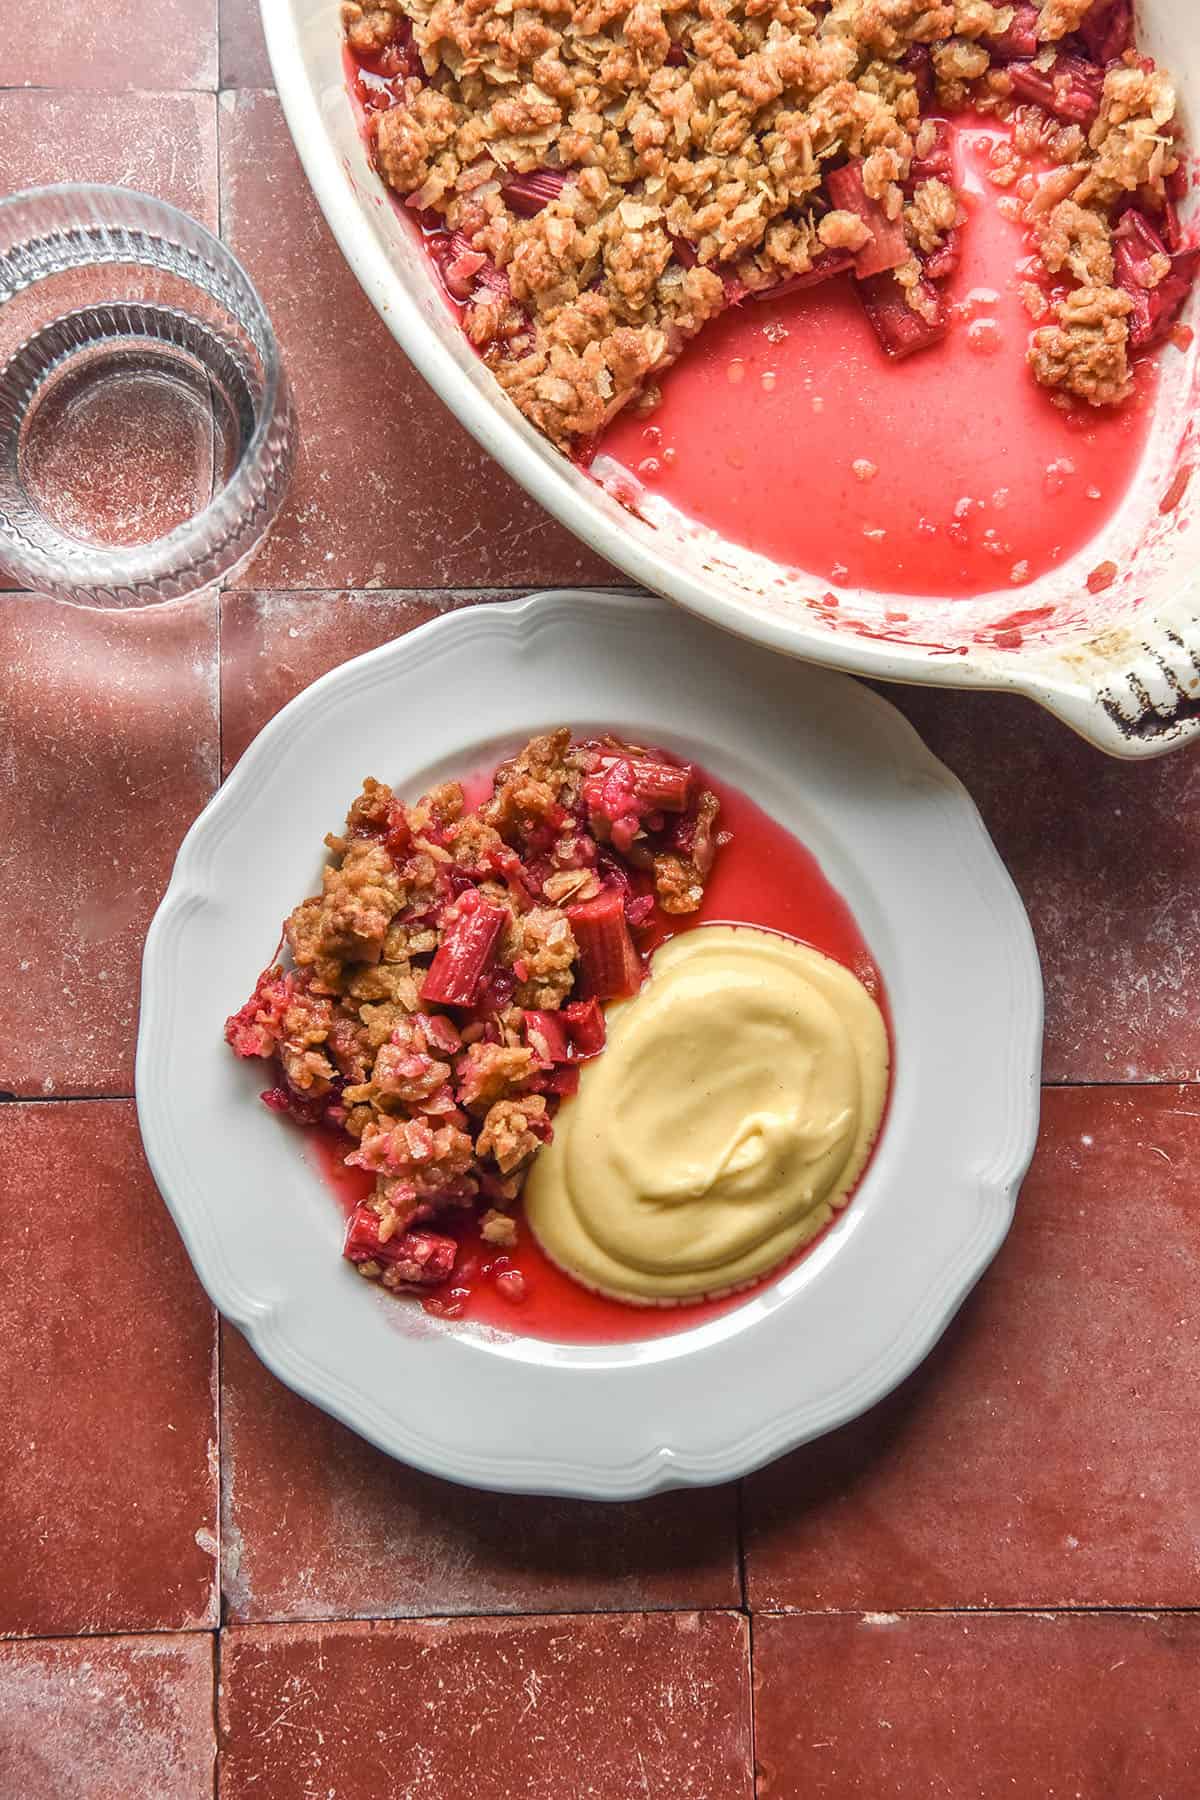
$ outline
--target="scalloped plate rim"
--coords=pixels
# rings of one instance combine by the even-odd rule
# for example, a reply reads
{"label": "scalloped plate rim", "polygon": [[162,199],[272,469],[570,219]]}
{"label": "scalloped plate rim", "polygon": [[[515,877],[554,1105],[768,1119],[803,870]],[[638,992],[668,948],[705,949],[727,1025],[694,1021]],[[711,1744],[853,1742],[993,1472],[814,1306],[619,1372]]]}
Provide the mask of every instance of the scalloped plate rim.
{"label": "scalloped plate rim", "polygon": [[[968,794],[889,702],[847,677],[808,667],[804,682],[853,690],[855,701],[908,758],[910,773],[931,784],[940,805],[957,815],[961,856],[976,878],[994,881],[993,902],[1010,935],[1011,1063],[1023,1067],[1024,1078],[1012,1085],[991,1163],[984,1171],[954,1171],[946,1191],[974,1189],[977,1221],[952,1261],[933,1278],[884,1353],[843,1387],[815,1420],[808,1404],[777,1411],[747,1432],[729,1438],[719,1453],[698,1453],[679,1443],[657,1443],[602,1466],[578,1457],[510,1456],[479,1459],[406,1430],[363,1395],[352,1395],[277,1328],[279,1301],[253,1293],[231,1268],[199,1189],[189,1191],[190,1170],[174,1167],[151,1070],[164,1018],[159,993],[159,956],[193,907],[206,905],[203,854],[234,829],[260,764],[343,691],[369,686],[394,664],[397,675],[478,632],[494,630],[519,642],[586,607],[587,619],[647,619],[657,613],[674,631],[709,639],[718,655],[729,644],[713,628],[647,596],[560,589],[522,599],[450,612],[325,674],[286,705],[261,731],[183,839],[170,882],[146,939],[136,1084],[138,1111],[149,1162],[203,1284],[218,1309],[244,1333],[262,1360],[283,1382],[385,1451],[445,1479],[505,1491],[626,1500],[682,1485],[710,1485],[742,1475],[860,1415],[904,1380],[929,1353],[1003,1243],[1037,1136],[1042,982],[1025,910]],[[744,655],[772,663],[768,653],[743,643]]]}

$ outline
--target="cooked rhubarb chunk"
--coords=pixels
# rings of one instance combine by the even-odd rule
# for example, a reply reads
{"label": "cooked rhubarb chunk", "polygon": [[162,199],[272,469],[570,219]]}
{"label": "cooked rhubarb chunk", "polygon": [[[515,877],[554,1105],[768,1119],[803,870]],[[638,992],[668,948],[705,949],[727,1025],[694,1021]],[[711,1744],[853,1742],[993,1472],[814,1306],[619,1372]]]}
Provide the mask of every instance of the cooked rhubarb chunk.
{"label": "cooked rhubarb chunk", "polygon": [[1007,73],[1017,97],[1041,105],[1046,111],[1067,122],[1090,126],[1098,114],[1104,82],[1103,70],[1090,61],[1067,52],[1060,52],[1048,70],[1043,71],[1031,62],[1016,61],[1008,65]]}
{"label": "cooked rhubarb chunk", "polygon": [[524,1025],[528,1043],[545,1067],[596,1056],[603,1049],[605,1041],[605,1024],[602,1010],[596,998],[570,1003],[559,1011],[525,1010]]}
{"label": "cooked rhubarb chunk", "polygon": [[379,1263],[393,1270],[393,1281],[416,1286],[434,1285],[448,1278],[454,1267],[458,1246],[454,1238],[438,1233],[422,1231],[398,1231],[386,1239],[380,1239],[380,1218],[369,1206],[359,1205],[349,1219],[344,1248],[344,1256],[353,1263]]}
{"label": "cooked rhubarb chunk", "polygon": [[896,267],[907,260],[910,253],[905,236],[902,218],[889,219],[881,204],[867,193],[864,182],[862,158],[857,158],[842,167],[831,171],[826,178],[826,185],[833,207],[857,215],[870,232],[870,240],[854,253],[854,270],[859,279],[869,278]]}
{"label": "cooked rhubarb chunk", "polygon": [[1132,46],[1134,21],[1132,0],[1093,0],[1093,5],[1079,25],[1079,36],[1089,56],[1098,64],[1106,64],[1120,57]]}
{"label": "cooked rhubarb chunk", "polygon": [[809,269],[764,289],[758,290],[750,297],[755,300],[776,300],[790,293],[811,288],[854,268],[855,258],[850,252],[841,250],[828,250],[817,256]]}
{"label": "cooked rhubarb chunk", "polygon": [[512,175],[502,183],[500,191],[503,198],[512,211],[523,217],[533,217],[560,194],[567,179],[567,172],[561,169],[544,168]]}
{"label": "cooked rhubarb chunk", "polygon": [[567,1024],[561,1012],[526,1008],[523,1021],[527,1042],[544,1068],[570,1060],[570,1044]]}
{"label": "cooked rhubarb chunk", "polygon": [[858,291],[868,318],[885,353],[896,361],[931,346],[946,335],[948,321],[940,293],[929,282],[919,281],[915,290],[924,310],[918,313],[909,305],[906,291],[891,273],[858,284]]}
{"label": "cooked rhubarb chunk", "polygon": [[1020,59],[1031,59],[1036,56],[1040,47],[1038,34],[1039,10],[1034,4],[1025,3],[1014,6],[1011,23],[1001,32],[987,36],[983,40],[994,61],[1007,63]]}
{"label": "cooked rhubarb chunk", "polygon": [[626,921],[624,897],[617,888],[608,888],[591,900],[569,907],[567,913],[579,952],[583,980],[590,997],[599,1001],[631,995],[641,983],[643,970]]}
{"label": "cooked rhubarb chunk", "polygon": [[951,132],[947,121],[939,118],[925,121],[921,128],[919,149],[911,161],[906,193],[928,179],[938,179],[948,183],[954,179],[954,163]]}
{"label": "cooked rhubarb chunk", "polygon": [[1133,349],[1143,349],[1162,341],[1169,334],[1193,286],[1200,263],[1200,249],[1171,253],[1145,214],[1133,208],[1123,216],[1114,238],[1115,283],[1133,300],[1133,311],[1128,315],[1129,343]]}
{"label": "cooked rhubarb chunk", "polygon": [[475,1001],[480,984],[494,957],[497,940],[508,915],[506,908],[494,906],[481,897],[477,890],[469,889],[455,903],[452,916],[447,918],[441,942],[420,990],[423,1002],[443,1005],[470,1006]]}
{"label": "cooked rhubarb chunk", "polygon": [[563,1009],[562,1016],[568,1025],[571,1050],[573,1058],[583,1060],[595,1056],[603,1050],[606,1038],[606,1030],[603,1012],[596,998],[590,998],[584,1001],[573,1002]]}

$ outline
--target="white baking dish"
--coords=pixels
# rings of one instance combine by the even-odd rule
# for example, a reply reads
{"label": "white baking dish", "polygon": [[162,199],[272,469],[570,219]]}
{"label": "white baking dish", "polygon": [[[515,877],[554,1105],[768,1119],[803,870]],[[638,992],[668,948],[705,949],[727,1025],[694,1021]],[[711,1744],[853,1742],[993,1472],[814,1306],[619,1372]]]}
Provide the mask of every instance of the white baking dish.
{"label": "white baking dish", "polygon": [[[734,632],[787,653],[865,675],[934,685],[1004,689],[1033,697],[1102,749],[1127,758],[1156,755],[1182,745],[1200,730],[1200,575],[1191,534],[1200,508],[1200,480],[1193,482],[1170,512],[1159,510],[1195,454],[1191,421],[1196,402],[1200,339],[1185,354],[1167,352],[1160,405],[1142,468],[1123,506],[1103,534],[1066,566],[1021,589],[956,602],[839,590],[836,610],[819,601],[828,585],[756,556],[707,532],[647,523],[631,515],[538,436],[503,394],[456,325],[421,247],[398,219],[368,161],[346,91],[337,0],[261,0],[265,29],[278,90],[299,154],[327,220],[359,281],[406,353],[461,422],[543,506],[628,575]],[[1191,0],[1155,0],[1142,8],[1141,42],[1175,72],[1186,122],[1200,111],[1200,37]],[[1085,577],[1105,560],[1116,564],[1121,575],[1102,596],[1089,595]],[[898,608],[908,619],[884,622],[884,613]]]}

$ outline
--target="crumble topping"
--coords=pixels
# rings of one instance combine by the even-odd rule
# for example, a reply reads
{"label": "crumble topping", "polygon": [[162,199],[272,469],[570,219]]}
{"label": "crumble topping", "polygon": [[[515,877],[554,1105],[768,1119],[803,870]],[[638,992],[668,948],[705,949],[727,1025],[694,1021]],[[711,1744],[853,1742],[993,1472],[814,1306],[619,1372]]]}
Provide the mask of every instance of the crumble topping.
{"label": "crumble topping", "polygon": [[[576,744],[564,728],[535,738],[497,771],[484,804],[469,812],[458,783],[443,784],[409,807],[384,784],[368,777],[348,813],[344,833],[329,836],[320,893],[298,903],[283,927],[293,966],[271,965],[225,1030],[235,1054],[273,1063],[276,1084],[261,1096],[269,1108],[340,1135],[346,1164],[374,1176],[374,1192],[351,1216],[344,1253],[366,1277],[396,1290],[446,1282],[459,1255],[453,1220],[478,1211],[483,1242],[506,1251],[518,1242],[512,1210],[535,1152],[552,1137],[554,1108],[578,1084],[580,1064],[604,1049],[603,1001],[636,992],[646,965],[637,944],[658,907],[675,914],[697,909],[720,842],[718,801],[691,769],[666,755],[606,738]],[[523,1291],[515,1278],[504,1290],[514,1299]]]}
{"label": "crumble topping", "polygon": [[1196,271],[1181,246],[1175,209],[1180,162],[1171,78],[1134,52],[1129,0],[1019,0],[592,0],[350,0],[342,9],[347,41],[359,57],[383,59],[391,103],[371,114],[372,151],[381,176],[438,235],[436,252],[448,290],[463,303],[465,329],[519,409],[561,448],[591,437],[626,404],[654,405],[657,377],[706,323],[733,304],[852,271],[869,317],[889,355],[906,356],[943,336],[948,324],[940,285],[953,271],[964,217],[938,112],[972,108],[1016,121],[994,174],[1031,225],[1047,288],[1070,279],[1086,293],[1128,288],[1110,240],[1133,209],[1179,276],[1153,309],[1152,336],[1132,334],[1128,309],[1107,300],[1103,331],[1077,317],[1094,303],[1054,291],[1054,348],[1035,338],[1029,356],[1036,379],[1094,405],[1114,404],[1129,391],[1127,351],[1167,334]]}

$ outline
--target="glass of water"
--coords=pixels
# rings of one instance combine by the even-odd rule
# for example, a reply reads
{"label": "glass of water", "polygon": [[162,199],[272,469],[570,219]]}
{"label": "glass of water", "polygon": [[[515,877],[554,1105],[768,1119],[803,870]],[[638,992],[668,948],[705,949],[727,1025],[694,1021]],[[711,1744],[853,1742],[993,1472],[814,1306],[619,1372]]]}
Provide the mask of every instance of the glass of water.
{"label": "glass of water", "polygon": [[274,521],[291,473],[297,440],[293,405],[268,315],[241,265],[207,229],[164,202],[120,187],[72,184],[16,194],[0,202],[0,564],[12,583],[78,604],[110,608],[145,606],[186,595],[231,575],[247,561]]}

